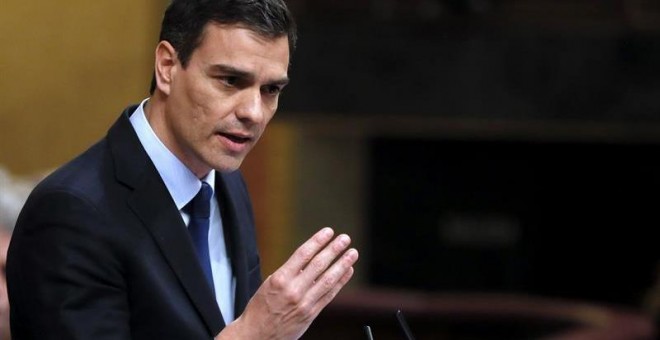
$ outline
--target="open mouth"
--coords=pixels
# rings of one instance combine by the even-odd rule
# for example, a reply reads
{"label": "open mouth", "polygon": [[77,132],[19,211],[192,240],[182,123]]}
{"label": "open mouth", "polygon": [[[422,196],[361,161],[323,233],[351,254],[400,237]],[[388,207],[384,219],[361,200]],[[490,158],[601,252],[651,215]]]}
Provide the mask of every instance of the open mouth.
{"label": "open mouth", "polygon": [[218,134],[226,138],[235,143],[241,144],[246,143],[250,141],[250,138],[248,137],[242,137],[230,134],[224,133],[220,133]]}

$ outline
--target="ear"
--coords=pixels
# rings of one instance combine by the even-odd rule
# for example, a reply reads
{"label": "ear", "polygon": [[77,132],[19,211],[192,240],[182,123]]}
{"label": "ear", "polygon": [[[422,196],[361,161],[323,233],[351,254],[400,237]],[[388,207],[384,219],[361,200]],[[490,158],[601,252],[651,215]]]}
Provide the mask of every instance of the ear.
{"label": "ear", "polygon": [[170,90],[173,77],[176,72],[176,67],[178,64],[178,60],[176,51],[170,43],[166,41],[160,41],[156,48],[155,55],[155,68],[156,88],[166,95],[170,95]]}

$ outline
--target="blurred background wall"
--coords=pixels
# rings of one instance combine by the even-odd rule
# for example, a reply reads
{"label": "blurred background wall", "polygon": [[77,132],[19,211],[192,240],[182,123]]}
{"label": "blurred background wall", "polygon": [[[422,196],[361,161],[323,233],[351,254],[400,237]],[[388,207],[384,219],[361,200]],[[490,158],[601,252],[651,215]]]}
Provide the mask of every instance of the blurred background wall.
{"label": "blurred background wall", "polygon": [[295,137],[292,174],[293,196],[291,211],[297,228],[315,228],[318,223],[350,229],[363,249],[359,282],[372,286],[435,291],[521,292],[639,306],[656,278],[660,251],[652,230],[660,221],[655,211],[655,196],[660,188],[658,152],[660,130],[660,7],[656,1],[630,0],[606,1],[464,0],[362,1],[290,1],[300,20],[301,39],[291,69],[293,81],[283,99],[279,122],[286,122]]}
{"label": "blurred background wall", "polygon": [[[301,241],[325,225],[350,233],[361,253],[354,288],[387,288],[434,293],[492,292],[570,299],[639,309],[650,308],[660,255],[655,229],[660,223],[656,208],[660,182],[660,6],[653,0],[351,0],[289,0],[299,22],[300,39],[290,72],[293,81],[282,97],[280,112],[242,168],[253,194],[265,275],[277,268]],[[146,98],[164,0],[66,1],[38,3],[2,0],[0,10],[0,163],[21,175],[57,167],[100,138],[125,106]]]}
{"label": "blurred background wall", "polygon": [[3,47],[0,56],[0,161],[16,173],[28,173],[52,168],[71,158],[103,135],[125,106],[147,96],[151,72],[152,56],[156,41],[161,12],[165,5],[160,0],[134,1],[88,1],[68,0],[57,2],[29,2],[14,0],[3,0],[0,5],[0,43]]}

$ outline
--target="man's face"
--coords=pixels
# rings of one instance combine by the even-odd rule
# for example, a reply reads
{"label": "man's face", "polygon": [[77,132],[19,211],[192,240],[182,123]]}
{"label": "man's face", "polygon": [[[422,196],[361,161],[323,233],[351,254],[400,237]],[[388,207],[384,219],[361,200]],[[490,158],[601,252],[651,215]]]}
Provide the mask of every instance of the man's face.
{"label": "man's face", "polygon": [[200,46],[193,52],[185,70],[176,57],[169,71],[169,83],[165,90],[166,96],[162,122],[153,124],[157,134],[169,149],[199,177],[204,176],[211,169],[222,171],[232,171],[238,169],[244,158],[258,140],[277,109],[279,94],[288,81],[289,48],[287,36],[272,39],[268,39],[240,26],[223,26],[211,23],[206,26]]}

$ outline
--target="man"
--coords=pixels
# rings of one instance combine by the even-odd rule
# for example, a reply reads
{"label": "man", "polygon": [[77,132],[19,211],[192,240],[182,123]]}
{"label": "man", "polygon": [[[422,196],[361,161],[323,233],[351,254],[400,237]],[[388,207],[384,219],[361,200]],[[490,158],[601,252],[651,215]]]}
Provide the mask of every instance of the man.
{"label": "man", "polygon": [[32,193],[21,214],[8,253],[8,276],[12,331],[14,339],[299,339],[321,310],[351,278],[358,251],[347,248],[351,240],[345,234],[334,237],[332,229],[324,228],[297,249],[288,261],[261,284],[259,263],[250,201],[238,168],[276,111],[279,95],[286,83],[290,52],[295,42],[294,22],[282,0],[174,0],[167,10],[156,50],[152,95],[136,107],[126,108],[105,138],[42,182]]}

